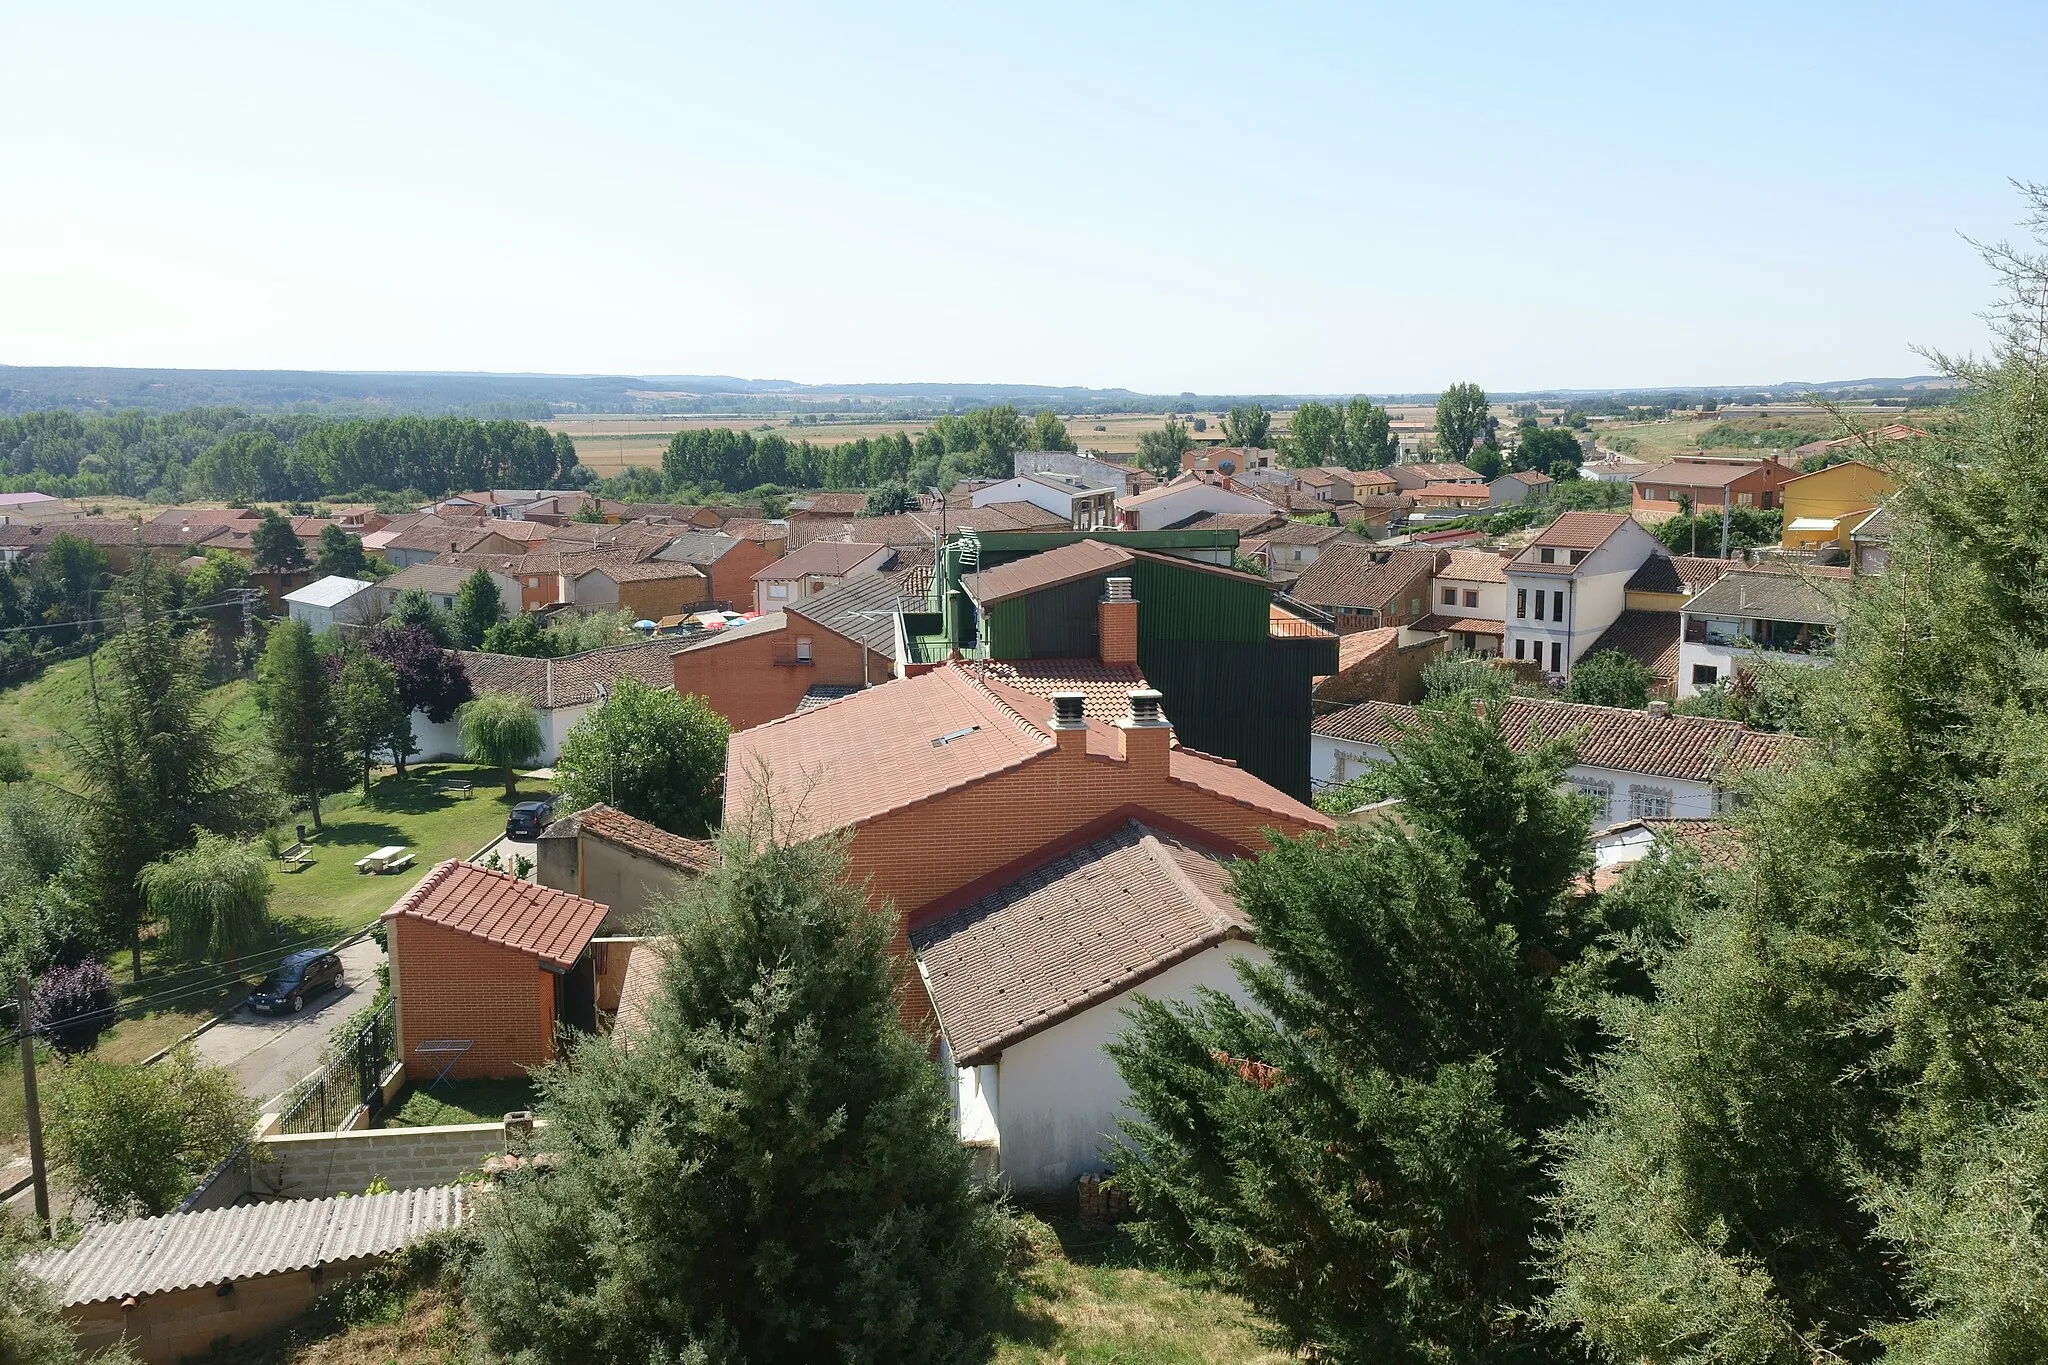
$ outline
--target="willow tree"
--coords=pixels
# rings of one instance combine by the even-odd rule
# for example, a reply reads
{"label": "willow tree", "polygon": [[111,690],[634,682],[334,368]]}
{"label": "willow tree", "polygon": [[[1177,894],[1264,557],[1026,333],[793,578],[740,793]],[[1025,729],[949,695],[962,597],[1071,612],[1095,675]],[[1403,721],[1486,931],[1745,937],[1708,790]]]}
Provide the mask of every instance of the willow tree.
{"label": "willow tree", "polygon": [[251,844],[202,831],[193,847],[143,867],[137,880],[152,913],[165,921],[172,948],[185,958],[221,961],[233,973],[242,954],[269,943],[272,933],[270,914],[271,879],[266,856]]}
{"label": "willow tree", "polygon": [[458,713],[465,758],[472,763],[502,769],[506,800],[516,799],[517,769],[530,763],[541,751],[544,742],[535,708],[516,696],[500,693],[486,693],[465,704]]}

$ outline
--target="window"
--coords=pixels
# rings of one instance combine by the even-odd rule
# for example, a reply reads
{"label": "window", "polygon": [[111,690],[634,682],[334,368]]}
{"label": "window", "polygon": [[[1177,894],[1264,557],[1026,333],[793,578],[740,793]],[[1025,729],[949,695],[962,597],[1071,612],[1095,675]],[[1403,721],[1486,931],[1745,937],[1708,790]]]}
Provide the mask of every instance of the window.
{"label": "window", "polygon": [[1441,600],[1443,605],[1451,606],[1456,604],[1457,596],[1457,589],[1450,587],[1446,587],[1441,590]]}
{"label": "window", "polygon": [[1556,562],[1555,551],[1553,547],[1541,547],[1539,554],[1540,562],[1547,564],[1552,564]]}
{"label": "window", "polygon": [[1421,598],[1411,598],[1408,605],[1409,615],[1411,618],[1420,617]]}
{"label": "window", "polygon": [[530,577],[526,579],[525,586],[529,588],[536,588],[540,585],[537,577]]}
{"label": "window", "polygon": [[1717,666],[1706,664],[1694,664],[1692,671],[1692,683],[1696,686],[1707,686],[1716,684],[1719,680]]}
{"label": "window", "polygon": [[1463,606],[1467,608],[1476,608],[1479,604],[1479,590],[1468,590],[1463,591]]}
{"label": "window", "polygon": [[1628,814],[1630,818],[1669,818],[1672,811],[1673,795],[1670,789],[1632,784],[1629,789],[1629,807]]}
{"label": "window", "polygon": [[784,583],[770,583],[768,587],[768,595],[770,599],[782,600],[788,598],[788,585]]}
{"label": "window", "polygon": [[1581,563],[1584,559],[1586,555],[1586,551],[1576,549],[1571,551],[1569,555],[1570,563],[1575,566]]}
{"label": "window", "polygon": [[1535,619],[1542,622],[1545,618],[1546,593],[1539,589],[1535,595]]}
{"label": "window", "polygon": [[1563,671],[1561,656],[1561,643],[1553,640],[1550,645],[1550,672],[1559,673]]}
{"label": "window", "polygon": [[1553,620],[1562,623],[1565,615],[1564,602],[1564,590],[1556,590],[1553,595]]}
{"label": "window", "polygon": [[1575,792],[1592,800],[1596,805],[1596,819],[1604,820],[1611,809],[1613,797],[1613,784],[1608,781],[1590,778],[1577,778],[1571,780],[1570,784]]}
{"label": "window", "polygon": [[1515,659],[1519,661],[1525,659],[1525,649],[1526,641],[1521,638],[1517,638],[1514,643],[1515,655]]}
{"label": "window", "polygon": [[1528,593],[1527,589],[1517,589],[1517,596],[1516,615],[1519,620],[1527,617]]}
{"label": "window", "polygon": [[1643,486],[1640,491],[1642,497],[1644,501],[1658,501],[1657,488],[1649,486]]}
{"label": "window", "polygon": [[1754,496],[1747,492],[1737,493],[1736,500],[1736,506],[1748,507],[1753,505],[1754,501]]}
{"label": "window", "polygon": [[795,646],[797,663],[803,664],[812,662],[812,648],[813,642],[810,637],[798,637]]}

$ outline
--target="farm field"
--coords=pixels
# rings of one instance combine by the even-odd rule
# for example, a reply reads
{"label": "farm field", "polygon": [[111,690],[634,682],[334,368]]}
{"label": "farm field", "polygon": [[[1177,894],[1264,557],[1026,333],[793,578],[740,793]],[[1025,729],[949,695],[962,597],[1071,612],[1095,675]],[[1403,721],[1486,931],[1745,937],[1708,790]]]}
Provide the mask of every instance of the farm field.
{"label": "farm field", "polygon": [[[1592,429],[1603,449],[1618,450],[1640,460],[1661,460],[1679,454],[1702,453],[1734,456],[1753,455],[1790,447],[1767,445],[1700,446],[1701,439],[1716,430],[1752,437],[1791,432],[1797,437],[1793,444],[1845,435],[1838,418],[1820,409],[1802,406],[1783,412],[1736,416],[1712,420],[1675,419],[1667,422],[1637,423],[1599,423]],[[1923,425],[1929,414],[1897,409],[1848,411],[1843,414],[1864,431],[1902,421]]]}

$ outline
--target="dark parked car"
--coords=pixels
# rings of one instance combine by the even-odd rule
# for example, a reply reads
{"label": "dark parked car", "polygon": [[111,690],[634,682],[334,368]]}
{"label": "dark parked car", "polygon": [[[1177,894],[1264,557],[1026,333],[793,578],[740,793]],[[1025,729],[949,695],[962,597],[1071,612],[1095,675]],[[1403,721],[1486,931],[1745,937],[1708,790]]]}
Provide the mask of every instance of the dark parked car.
{"label": "dark parked car", "polygon": [[307,999],[323,991],[340,987],[344,983],[341,965],[335,953],[323,950],[297,952],[283,960],[259,985],[248,1001],[252,1009],[272,1013],[297,1012],[303,1009]]}
{"label": "dark parked car", "polygon": [[552,818],[554,804],[552,800],[519,803],[514,806],[506,824],[506,835],[511,838],[528,839],[538,836]]}

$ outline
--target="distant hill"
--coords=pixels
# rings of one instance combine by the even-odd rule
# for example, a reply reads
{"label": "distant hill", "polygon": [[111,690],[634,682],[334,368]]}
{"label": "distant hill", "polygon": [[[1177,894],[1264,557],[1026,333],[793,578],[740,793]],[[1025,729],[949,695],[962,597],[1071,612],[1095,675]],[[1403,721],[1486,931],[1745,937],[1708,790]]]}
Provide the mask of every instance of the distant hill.
{"label": "distant hill", "polygon": [[[0,366],[0,414],[49,409],[166,411],[221,406],[267,412],[320,412],[335,415],[414,414],[536,419],[575,412],[762,414],[800,411],[910,418],[998,403],[1070,413],[1213,411],[1244,401],[1285,409],[1308,399],[1345,399],[1351,394],[1146,394],[1122,388],[996,383],[881,383],[815,384],[706,375],[567,375],[442,372],[356,372]],[[1643,403],[1749,402],[1791,399],[1814,392],[1869,397],[1925,397],[1951,383],[1938,375],[1760,385],[1492,392],[1496,400]],[[1374,394],[1378,401],[1431,402],[1435,393]]]}

